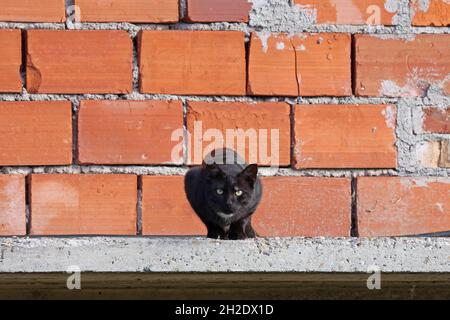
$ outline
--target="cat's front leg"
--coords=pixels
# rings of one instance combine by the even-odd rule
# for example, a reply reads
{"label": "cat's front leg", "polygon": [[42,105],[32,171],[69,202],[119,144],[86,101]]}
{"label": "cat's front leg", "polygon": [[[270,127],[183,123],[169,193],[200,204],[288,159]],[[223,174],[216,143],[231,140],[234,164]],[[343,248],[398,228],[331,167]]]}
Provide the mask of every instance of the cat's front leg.
{"label": "cat's front leg", "polygon": [[220,229],[215,226],[207,226],[207,238],[216,239],[220,238],[220,237],[222,233]]}
{"label": "cat's front leg", "polygon": [[229,239],[231,225],[226,225],[222,227],[222,232],[221,239],[226,240],[230,240],[230,237]]}
{"label": "cat's front leg", "polygon": [[256,234],[253,229],[251,223],[251,217],[248,217],[237,221],[231,225],[230,235],[230,239],[237,240],[244,240],[249,238],[253,238],[257,235]]}
{"label": "cat's front leg", "polygon": [[229,240],[229,237],[230,225],[224,226],[226,227],[221,227],[214,225],[209,225],[211,226],[207,226],[208,233],[207,236],[209,238],[216,239]]}
{"label": "cat's front leg", "polygon": [[253,228],[251,221],[252,220],[250,220],[246,227],[246,231],[245,232],[248,238],[256,238],[258,236],[256,232]]}

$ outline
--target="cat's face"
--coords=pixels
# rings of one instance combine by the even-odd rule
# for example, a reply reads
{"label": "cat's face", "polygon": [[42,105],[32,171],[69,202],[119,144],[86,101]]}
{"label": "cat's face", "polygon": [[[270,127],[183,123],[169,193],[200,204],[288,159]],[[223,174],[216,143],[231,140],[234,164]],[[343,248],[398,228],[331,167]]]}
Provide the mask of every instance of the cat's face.
{"label": "cat's face", "polygon": [[247,205],[251,202],[254,191],[254,187],[257,177],[257,165],[249,165],[243,170],[236,166],[221,166],[212,164],[206,167],[207,177],[207,182],[206,197],[209,207],[217,214],[223,218],[230,217],[244,213]]}

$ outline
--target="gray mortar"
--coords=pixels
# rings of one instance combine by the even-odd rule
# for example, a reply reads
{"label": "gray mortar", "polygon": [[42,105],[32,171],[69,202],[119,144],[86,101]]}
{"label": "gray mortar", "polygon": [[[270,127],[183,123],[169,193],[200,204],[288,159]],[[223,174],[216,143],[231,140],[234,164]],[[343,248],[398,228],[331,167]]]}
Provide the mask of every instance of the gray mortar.
{"label": "gray mortar", "polygon": [[66,27],[64,23],[27,23],[5,22],[0,22],[0,29],[21,29],[25,30],[38,29],[61,30],[65,29]]}
{"label": "gray mortar", "polygon": [[137,213],[136,222],[136,227],[137,235],[142,235],[143,228],[142,225],[142,211],[143,205],[142,203],[143,197],[142,178],[143,177],[138,177],[137,192],[136,215]]}
{"label": "gray mortar", "polygon": [[254,28],[257,30],[262,30],[272,32],[286,32],[291,33],[302,32],[315,23],[316,19],[317,13],[310,9],[302,9],[298,6],[294,5],[289,1],[285,0],[253,0],[253,6],[249,18],[249,26]]}
{"label": "gray mortar", "polygon": [[[204,24],[194,23],[190,24],[181,22],[176,24],[143,24],[121,23],[81,23],[78,30],[123,30],[128,32],[134,37],[140,30],[179,30],[232,31],[241,31],[250,34],[251,32],[264,30],[264,27],[251,27],[243,23],[229,23],[225,22]],[[304,32],[313,33],[329,32],[358,34],[359,33],[383,35],[384,34],[389,35],[389,34],[401,36],[403,32],[413,34],[450,34],[449,27],[410,27],[402,29],[398,26],[379,26],[357,25],[313,25],[309,27],[294,29],[296,31],[285,30],[276,32],[300,33]],[[20,23],[0,22],[0,29],[21,29],[25,30],[38,29],[53,29],[55,30],[68,29],[64,23]]]}
{"label": "gray mortar", "polygon": [[[307,176],[352,177],[363,175],[392,175],[411,176],[424,175],[449,177],[450,169],[422,168],[416,156],[416,147],[426,141],[434,141],[440,139],[450,139],[450,135],[438,135],[424,134],[420,129],[423,114],[421,109],[425,106],[432,106],[445,109],[450,103],[450,98],[441,93],[442,87],[432,84],[424,98],[402,98],[376,97],[372,98],[358,97],[262,97],[218,96],[185,96],[158,94],[142,94],[138,92],[139,69],[135,39],[140,30],[235,30],[245,32],[248,37],[251,32],[262,31],[295,33],[306,32],[323,32],[362,33],[373,34],[379,37],[402,37],[407,40],[416,34],[426,33],[431,34],[450,34],[450,27],[411,27],[412,12],[407,0],[385,0],[385,9],[391,12],[397,12],[394,26],[342,25],[315,25],[315,13],[298,7],[288,0],[254,0],[248,25],[243,23],[195,23],[191,24],[183,22],[172,24],[93,23],[81,23],[76,26],[83,30],[126,30],[134,41],[133,60],[133,93],[125,95],[107,94],[83,94],[79,95],[57,94],[29,94],[24,87],[22,94],[0,94],[0,101],[53,101],[68,100],[72,102],[75,124],[77,116],[80,100],[181,100],[185,110],[187,101],[198,101],[221,102],[230,101],[249,102],[276,101],[292,104],[394,104],[398,106],[397,125],[398,169],[394,170],[305,170],[262,168],[262,175],[271,176]],[[182,166],[73,166],[0,167],[0,173],[119,173],[176,175],[185,173],[186,168]],[[0,22],[0,29],[10,28],[15,29],[66,29],[75,27],[67,23],[26,23]],[[182,0],[180,4],[180,14],[186,11],[186,1]],[[66,0],[66,9],[73,4],[73,0]],[[421,6],[426,9],[427,1],[422,0]],[[74,137],[74,153],[76,150],[76,137]]]}
{"label": "gray mortar", "polygon": [[133,88],[133,92],[131,93],[138,93],[139,91],[139,85],[140,81],[139,76],[139,69],[138,42],[137,35],[132,38],[133,43],[132,64],[132,74]]}
{"label": "gray mortar", "polygon": [[82,272],[264,272],[333,272],[337,273],[352,272],[372,272],[375,266],[382,272],[423,273],[427,272],[444,273],[450,272],[449,254],[450,250],[450,239],[438,238],[379,238],[375,239],[339,238],[261,238],[243,241],[231,241],[209,240],[202,238],[154,238],[91,237],[87,238],[0,238],[0,273],[16,272],[36,273],[59,272],[67,272],[69,266],[78,266]]}
{"label": "gray mortar", "polygon": [[184,19],[184,18],[187,14],[187,0],[179,0],[179,11],[180,21]]}
{"label": "gray mortar", "polygon": [[[147,175],[164,175],[168,176],[177,175],[184,175],[189,167],[171,166],[102,166],[98,165],[84,166],[72,165],[70,166],[52,166],[14,167],[8,166],[0,167],[0,174],[93,174],[124,174]],[[366,169],[349,170],[329,169],[330,170],[320,169],[296,170],[289,168],[279,168],[263,167],[259,170],[261,176],[269,177],[274,176],[293,176],[316,177],[341,177],[376,176],[398,176],[398,171],[391,169]],[[404,174],[404,176],[410,176],[415,177],[415,174]],[[447,176],[444,173],[440,176]],[[437,174],[429,174],[435,176]]]}

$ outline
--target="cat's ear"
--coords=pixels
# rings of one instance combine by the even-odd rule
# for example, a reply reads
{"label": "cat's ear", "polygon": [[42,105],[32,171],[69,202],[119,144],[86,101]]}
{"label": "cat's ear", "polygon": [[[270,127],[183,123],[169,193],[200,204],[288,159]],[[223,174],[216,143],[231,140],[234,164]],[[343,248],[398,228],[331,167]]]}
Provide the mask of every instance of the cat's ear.
{"label": "cat's ear", "polygon": [[250,164],[239,174],[239,178],[242,179],[244,179],[253,187],[257,179],[258,168],[257,164]]}
{"label": "cat's ear", "polygon": [[204,160],[202,163],[202,168],[207,170],[210,171],[218,170],[219,169],[216,163],[214,162],[210,163]]}
{"label": "cat's ear", "polygon": [[202,166],[206,171],[210,177],[218,177],[223,176],[224,173],[223,172],[219,166],[215,163],[209,164],[203,161]]}

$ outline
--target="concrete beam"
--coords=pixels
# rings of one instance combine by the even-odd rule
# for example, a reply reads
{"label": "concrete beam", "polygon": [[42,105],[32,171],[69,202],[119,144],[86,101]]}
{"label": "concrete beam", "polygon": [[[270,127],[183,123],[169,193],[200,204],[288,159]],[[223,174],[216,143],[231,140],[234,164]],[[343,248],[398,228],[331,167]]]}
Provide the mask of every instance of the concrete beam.
{"label": "concrete beam", "polygon": [[341,239],[315,238],[311,239],[299,238],[285,238],[259,239],[244,241],[219,241],[200,238],[84,237],[81,238],[0,238],[0,273],[33,273],[66,272],[70,266],[78,266],[82,272],[106,273],[111,272],[151,272],[184,273],[257,272],[366,273],[376,267],[382,272],[389,273],[450,273],[450,238],[387,238],[367,239],[351,238]]}
{"label": "concrete beam", "polygon": [[450,299],[450,274],[446,273],[413,273],[381,274],[379,290],[369,290],[367,284],[370,275],[366,273],[228,273],[84,273],[80,275],[81,290],[68,290],[66,285],[69,275],[65,273],[0,273],[0,299],[142,299],[179,299],[183,300],[200,299],[230,299],[237,300],[260,299],[264,300],[273,299]]}

